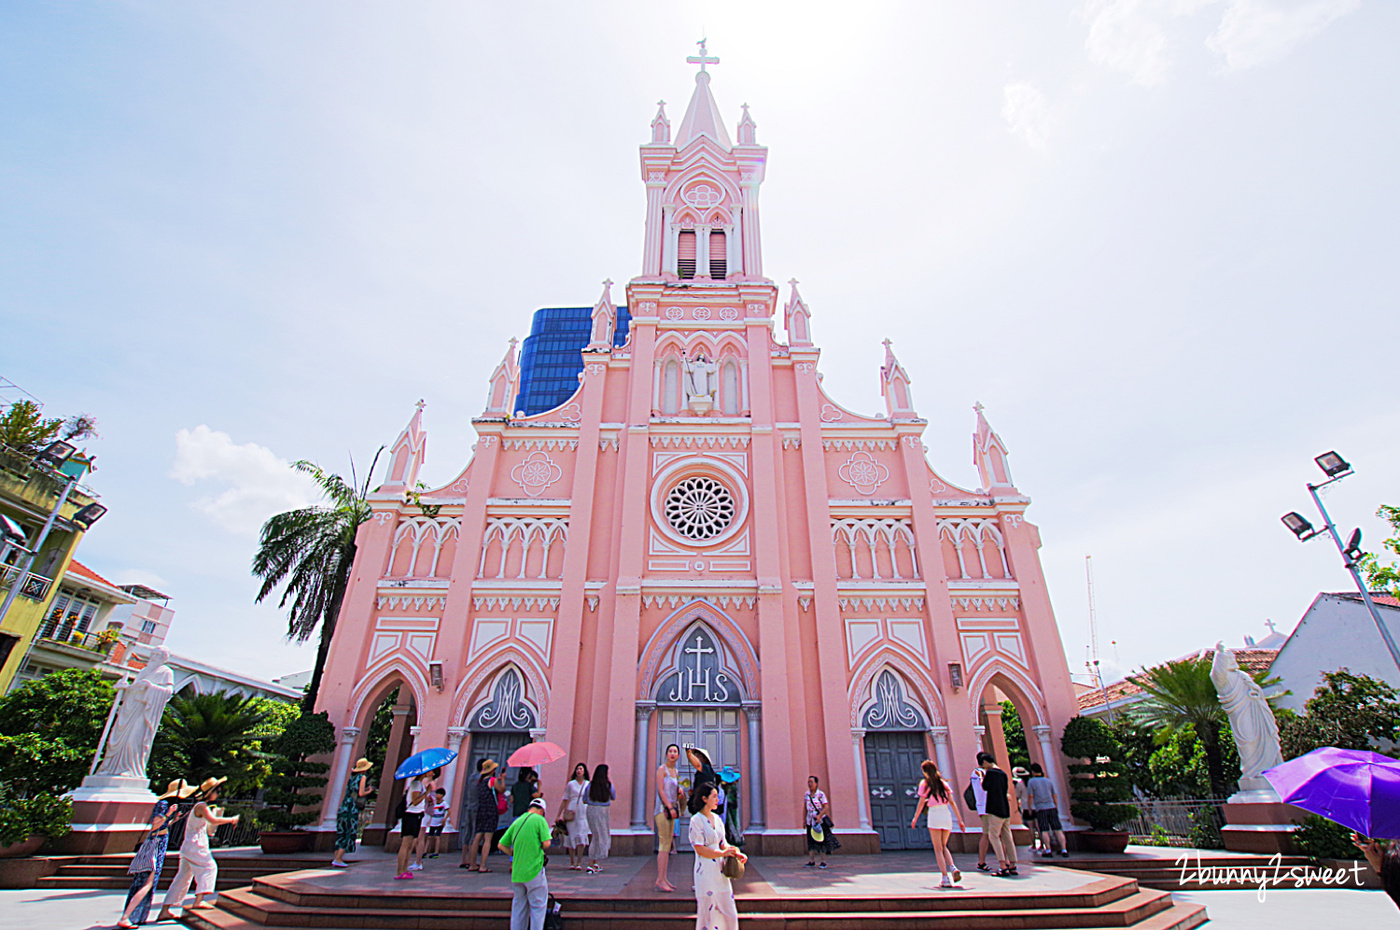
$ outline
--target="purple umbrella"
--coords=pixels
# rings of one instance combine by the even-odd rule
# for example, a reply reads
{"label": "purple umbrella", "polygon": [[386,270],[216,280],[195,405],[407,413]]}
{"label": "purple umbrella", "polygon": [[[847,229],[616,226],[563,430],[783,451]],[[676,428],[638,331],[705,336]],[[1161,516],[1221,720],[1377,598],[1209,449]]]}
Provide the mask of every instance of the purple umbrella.
{"label": "purple umbrella", "polygon": [[1262,773],[1285,802],[1322,816],[1367,837],[1400,838],[1400,761],[1371,752],[1324,747],[1269,769]]}

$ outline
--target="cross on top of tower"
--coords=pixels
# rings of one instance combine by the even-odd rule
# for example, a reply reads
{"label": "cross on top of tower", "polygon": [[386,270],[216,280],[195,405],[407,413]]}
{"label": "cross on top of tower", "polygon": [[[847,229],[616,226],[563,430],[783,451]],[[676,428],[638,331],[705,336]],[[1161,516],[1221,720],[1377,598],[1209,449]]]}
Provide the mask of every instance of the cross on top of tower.
{"label": "cross on top of tower", "polygon": [[983,405],[979,402],[975,403],[973,408],[976,413],[981,414],[985,409]]}
{"label": "cross on top of tower", "polygon": [[697,42],[699,49],[699,56],[687,56],[686,63],[699,64],[701,73],[706,73],[706,64],[719,64],[720,58],[707,55],[706,46],[707,39],[703,38]]}

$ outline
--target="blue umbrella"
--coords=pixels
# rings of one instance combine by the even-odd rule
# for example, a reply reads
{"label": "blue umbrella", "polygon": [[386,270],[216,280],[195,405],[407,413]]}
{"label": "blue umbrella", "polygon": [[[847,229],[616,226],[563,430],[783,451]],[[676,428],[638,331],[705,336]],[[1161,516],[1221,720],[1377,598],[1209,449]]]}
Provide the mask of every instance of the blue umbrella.
{"label": "blue umbrella", "polygon": [[431,748],[415,754],[404,760],[395,771],[395,779],[404,779],[418,776],[447,765],[457,758],[458,752],[442,748]]}

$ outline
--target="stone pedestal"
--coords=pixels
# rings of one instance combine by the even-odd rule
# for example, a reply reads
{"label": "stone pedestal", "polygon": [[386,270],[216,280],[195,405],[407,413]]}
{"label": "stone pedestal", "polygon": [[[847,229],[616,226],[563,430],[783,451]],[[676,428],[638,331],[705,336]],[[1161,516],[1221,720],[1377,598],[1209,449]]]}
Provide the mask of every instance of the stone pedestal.
{"label": "stone pedestal", "polygon": [[1306,815],[1305,811],[1282,802],[1277,793],[1266,787],[1239,791],[1228,799],[1224,807],[1224,824],[1221,833],[1227,850],[1236,852],[1297,854],[1297,847],[1293,838],[1294,822]]}
{"label": "stone pedestal", "polygon": [[73,820],[71,832],[52,841],[51,847],[56,853],[81,855],[133,852],[149,827],[150,816],[157,797],[149,788],[146,779],[133,777],[89,775],[70,796],[73,802]]}

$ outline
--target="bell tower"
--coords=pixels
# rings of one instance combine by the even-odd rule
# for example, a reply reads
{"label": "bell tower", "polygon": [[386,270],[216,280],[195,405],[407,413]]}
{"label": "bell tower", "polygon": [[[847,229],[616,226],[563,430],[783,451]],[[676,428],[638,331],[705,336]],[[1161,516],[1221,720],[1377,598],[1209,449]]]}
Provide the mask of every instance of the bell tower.
{"label": "bell tower", "polygon": [[709,65],[718,64],[720,59],[708,54],[702,38],[698,54],[686,60],[699,65],[693,93],[674,138],[662,102],[652,123],[652,140],[641,147],[642,176],[648,191],[642,274],[639,279],[661,283],[763,281],[758,198],[766,164],[767,148],[756,143],[756,125],[746,106],[737,127],[739,143],[733,144],[710,88]]}

